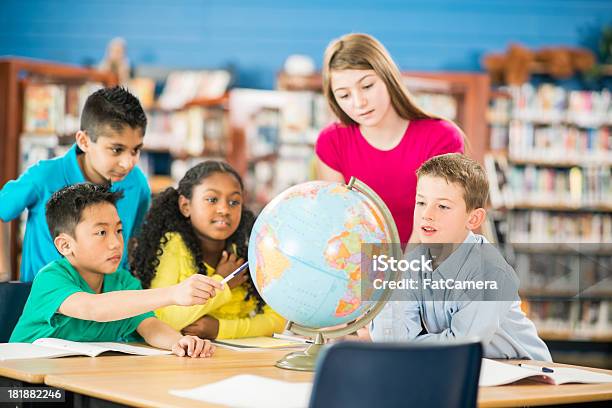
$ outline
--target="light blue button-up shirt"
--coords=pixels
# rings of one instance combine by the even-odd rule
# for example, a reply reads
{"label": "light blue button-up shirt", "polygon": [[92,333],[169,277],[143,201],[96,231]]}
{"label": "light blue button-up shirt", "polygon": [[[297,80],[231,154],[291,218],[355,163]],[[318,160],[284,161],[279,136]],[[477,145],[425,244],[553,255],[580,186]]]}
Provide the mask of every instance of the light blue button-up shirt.
{"label": "light blue button-up shirt", "polygon": [[[470,233],[463,244],[458,248],[432,272],[420,272],[420,290],[402,294],[404,300],[389,302],[371,324],[371,334],[374,341],[415,341],[419,342],[432,341],[442,342],[446,341],[478,339],[482,342],[484,357],[515,359],[520,358],[547,361],[552,361],[548,348],[538,336],[535,326],[520,309],[520,300],[518,296],[518,279],[514,271],[497,250],[482,236]],[[465,293],[449,290],[437,295],[428,294],[422,283],[424,278],[438,279],[452,279],[456,281],[477,280],[495,280],[504,293],[495,298],[488,291],[473,292],[469,299],[465,297]],[[406,256],[411,258],[428,252],[421,246]]]}

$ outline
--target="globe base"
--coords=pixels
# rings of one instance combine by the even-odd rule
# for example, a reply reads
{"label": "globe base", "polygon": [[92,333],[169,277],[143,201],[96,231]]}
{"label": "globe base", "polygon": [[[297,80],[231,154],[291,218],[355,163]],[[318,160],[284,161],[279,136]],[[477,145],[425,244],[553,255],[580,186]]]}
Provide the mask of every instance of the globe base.
{"label": "globe base", "polygon": [[314,371],[315,369],[317,358],[324,344],[313,344],[303,351],[290,353],[276,363],[276,367],[298,371]]}

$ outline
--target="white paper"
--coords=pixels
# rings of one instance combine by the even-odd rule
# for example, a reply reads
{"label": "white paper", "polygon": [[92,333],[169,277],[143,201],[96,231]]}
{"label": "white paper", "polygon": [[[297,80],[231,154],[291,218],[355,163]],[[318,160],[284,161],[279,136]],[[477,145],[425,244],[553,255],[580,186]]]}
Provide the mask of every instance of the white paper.
{"label": "white paper", "polygon": [[312,383],[294,383],[272,379],[265,377],[253,375],[237,375],[215,383],[213,383],[191,389],[181,390],[169,390],[170,394],[181,397],[239,408],[256,408],[260,407],[275,408],[302,408],[308,406],[312,387]]}
{"label": "white paper", "polygon": [[484,387],[508,384],[522,379],[529,378],[534,380],[557,385],[568,383],[612,383],[612,375],[581,369],[562,367],[551,367],[555,371],[552,373],[544,373],[531,368],[527,368],[488,359],[482,359],[481,371],[478,385]]}

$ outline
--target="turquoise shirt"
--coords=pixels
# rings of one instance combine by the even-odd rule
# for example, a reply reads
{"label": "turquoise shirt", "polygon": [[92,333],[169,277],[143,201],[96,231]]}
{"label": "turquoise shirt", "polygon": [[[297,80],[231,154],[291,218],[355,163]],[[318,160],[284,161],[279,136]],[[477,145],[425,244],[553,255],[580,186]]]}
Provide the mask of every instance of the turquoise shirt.
{"label": "turquoise shirt", "polygon": [[[417,290],[391,294],[393,299],[403,299],[389,302],[372,323],[370,328],[373,341],[413,341],[417,342],[434,341],[441,342],[459,340],[480,340],[483,345],[483,356],[487,358],[508,359],[531,359],[543,361],[553,361],[546,345],[538,336],[535,326],[521,310],[518,294],[518,279],[514,271],[495,247],[482,236],[470,233],[464,243],[458,248],[432,272],[419,272],[420,289],[424,278],[439,280],[453,279],[457,281],[497,281],[503,293],[492,296],[490,292],[482,290],[472,293],[473,298],[465,298],[465,291],[457,295],[451,290],[446,290],[438,297],[428,296]],[[418,258],[425,252],[422,245],[405,256],[408,259]]]}
{"label": "turquoise shirt", "polygon": [[[65,186],[85,182],[85,178],[77,162],[76,143],[65,155],[48,160],[42,160],[29,168],[16,180],[9,181],[0,191],[0,220],[7,222],[18,217],[24,210],[28,209],[28,215],[23,246],[20,277],[22,282],[31,282],[39,270],[50,262],[61,257],[54,246],[45,217],[45,206],[51,195]],[[151,192],[145,176],[139,168],[135,167],[123,180],[113,183],[112,191],[121,189],[125,196],[117,202],[117,210],[123,224],[124,238],[124,253],[120,267],[127,268],[127,247],[129,239],[135,235],[143,220],[150,203]]]}
{"label": "turquoise shirt", "polygon": [[[89,342],[130,341],[136,340],[139,336],[135,332],[138,326],[143,320],[154,316],[153,311],[130,318],[108,322],[97,322],[73,318],[58,313],[59,306],[72,294],[80,292],[95,293],[66,259],[64,258],[52,262],[41,270],[34,280],[31,291],[23,312],[10,338],[9,342],[26,342],[30,343],[40,338],[57,338],[74,341]],[[124,290],[141,290],[140,282],[127,271],[120,268],[115,273],[104,276],[102,293]]]}

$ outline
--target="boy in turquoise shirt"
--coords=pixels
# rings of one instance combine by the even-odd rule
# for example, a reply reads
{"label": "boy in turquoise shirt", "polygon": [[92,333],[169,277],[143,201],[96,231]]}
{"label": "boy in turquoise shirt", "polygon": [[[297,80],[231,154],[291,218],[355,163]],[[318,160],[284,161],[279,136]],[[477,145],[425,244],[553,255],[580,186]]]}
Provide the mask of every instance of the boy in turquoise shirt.
{"label": "boy in turquoise shirt", "polygon": [[55,247],[64,258],[52,262],[42,269],[34,280],[30,294],[22,315],[10,338],[10,342],[32,342],[39,338],[49,337],[77,341],[123,341],[134,340],[136,332],[149,344],[158,348],[169,349],[179,356],[207,357],[215,350],[209,342],[194,336],[184,336],[156,318],[151,311],[171,304],[188,305],[205,303],[223,285],[201,274],[187,283],[160,289],[142,290],[139,281],[119,266],[123,252],[122,223],[118,215],[115,205],[122,192],[111,192],[107,186],[90,183],[81,183],[64,188],[53,195],[46,206],[46,216]]}
{"label": "boy in turquoise shirt", "polygon": [[390,302],[379,316],[374,319],[371,328],[372,339],[378,341],[394,341],[437,342],[478,339],[482,342],[484,358],[518,358],[551,361],[551,356],[546,345],[538,336],[535,326],[521,310],[518,294],[518,277],[499,252],[482,236],[472,232],[481,226],[486,214],[485,208],[489,189],[484,169],[476,162],[460,154],[445,154],[429,159],[417,171],[417,186],[414,216],[414,233],[420,244],[405,255],[408,260],[421,259],[421,266],[418,271],[411,271],[410,277],[415,285],[401,292],[399,300]]}
{"label": "boy in turquoise shirt", "polygon": [[118,201],[117,210],[123,223],[126,240],[121,265],[127,268],[127,243],[136,233],[149,206],[151,193],[146,178],[140,169],[135,166],[139,158],[147,123],[146,116],[137,98],[121,87],[101,89],[89,96],[83,108],[80,130],[76,135],[76,143],[64,156],[41,161],[27,169],[17,180],[9,181],[0,191],[0,221],[7,222],[16,218],[27,208],[28,214],[21,261],[20,280],[26,282],[32,281],[37,272],[48,263],[59,258],[45,220],[45,204],[53,193],[66,186],[87,181],[99,184],[111,182],[113,191],[124,190],[124,198]]}

